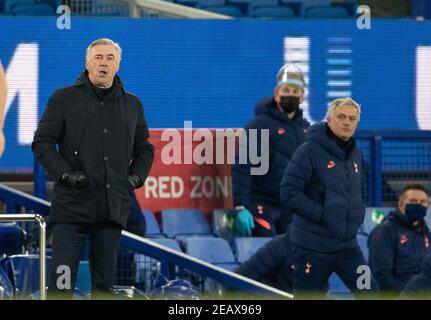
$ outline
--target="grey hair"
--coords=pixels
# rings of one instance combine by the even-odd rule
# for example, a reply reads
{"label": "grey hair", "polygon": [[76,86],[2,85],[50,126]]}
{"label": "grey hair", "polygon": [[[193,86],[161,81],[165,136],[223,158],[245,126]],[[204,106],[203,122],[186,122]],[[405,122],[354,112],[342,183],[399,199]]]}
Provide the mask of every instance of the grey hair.
{"label": "grey hair", "polygon": [[338,98],[332,101],[329,107],[328,108],[326,118],[331,118],[331,120],[334,116],[335,110],[339,107],[344,105],[348,105],[353,106],[357,109],[358,117],[357,121],[359,121],[360,120],[361,108],[359,104],[356,101],[349,97],[345,97],[347,98]]}
{"label": "grey hair", "polygon": [[112,45],[116,48],[118,55],[119,62],[121,61],[122,55],[122,50],[118,43],[115,42],[110,39],[106,38],[101,38],[94,41],[87,47],[86,52],[86,60],[88,60],[89,55],[92,49],[97,45]]}

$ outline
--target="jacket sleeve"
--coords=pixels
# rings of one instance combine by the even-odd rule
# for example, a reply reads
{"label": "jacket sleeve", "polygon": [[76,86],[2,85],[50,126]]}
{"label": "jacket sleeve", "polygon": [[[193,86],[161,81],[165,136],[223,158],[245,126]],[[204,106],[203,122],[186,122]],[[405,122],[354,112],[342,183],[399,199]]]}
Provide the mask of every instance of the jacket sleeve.
{"label": "jacket sleeve", "polygon": [[394,256],[395,249],[393,245],[392,237],[389,230],[383,225],[379,225],[374,228],[368,239],[369,255],[369,265],[374,276],[379,285],[380,289],[386,291],[401,292],[405,284],[397,278],[393,272]]}
{"label": "jacket sleeve", "polygon": [[366,207],[368,204],[368,200],[367,202],[368,196],[368,191],[369,191],[368,187],[366,170],[367,168],[366,167],[367,165],[363,155],[362,156],[362,169],[361,182],[361,186],[362,202],[364,207]]}
{"label": "jacket sleeve", "polygon": [[71,169],[70,165],[67,162],[60,154],[57,150],[56,145],[59,143],[64,130],[65,116],[63,111],[62,102],[58,90],[49,100],[46,108],[39,123],[37,130],[36,130],[32,144],[32,150],[37,160],[45,169],[54,181],[59,181],[62,174]]}
{"label": "jacket sleeve", "polygon": [[235,162],[231,167],[233,202],[234,206],[242,205],[250,209],[250,195],[252,180],[252,175],[251,171],[254,166],[250,158],[250,130],[257,130],[256,141],[252,141],[252,144],[256,143],[256,154],[262,156],[262,152],[269,152],[270,148],[269,146],[263,150],[261,135],[262,133],[257,121],[251,121],[244,129],[244,133],[247,137],[247,139],[241,140],[247,143],[238,145],[235,155]]}
{"label": "jacket sleeve", "polygon": [[306,195],[305,190],[310,183],[312,178],[313,168],[312,162],[310,156],[310,150],[307,144],[302,144],[294,153],[286,168],[282,179],[280,193],[280,197],[283,204],[302,217],[313,222],[318,223],[322,221],[323,207],[320,203],[312,199]]}
{"label": "jacket sleeve", "polygon": [[143,112],[143,108],[142,104],[138,101],[139,108],[138,119],[136,128],[135,132],[133,150],[133,156],[131,164],[129,169],[129,173],[133,173],[138,175],[144,184],[147,177],[151,168],[154,158],[154,147],[149,141],[150,136],[148,126]]}

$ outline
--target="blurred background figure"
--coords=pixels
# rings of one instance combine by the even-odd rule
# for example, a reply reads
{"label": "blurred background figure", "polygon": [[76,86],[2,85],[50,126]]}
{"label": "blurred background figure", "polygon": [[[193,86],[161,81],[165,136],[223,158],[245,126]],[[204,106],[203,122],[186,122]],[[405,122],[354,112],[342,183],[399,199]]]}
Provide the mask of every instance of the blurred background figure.
{"label": "blurred background figure", "polygon": [[284,170],[297,147],[305,140],[305,135],[309,126],[309,122],[303,118],[303,114],[299,106],[303,101],[305,82],[301,70],[295,64],[286,64],[278,71],[276,84],[272,96],[265,98],[256,105],[255,116],[244,128],[248,132],[252,129],[257,129],[259,138],[261,129],[269,129],[269,146],[263,146],[260,138],[256,140],[258,153],[262,156],[261,152],[268,152],[269,166],[268,172],[263,175],[251,175],[251,163],[240,164],[238,160],[241,150],[236,154],[237,159],[232,167],[233,195],[234,205],[237,212],[236,225],[236,231],[239,235],[246,236],[253,234],[254,236],[265,237],[285,233],[293,215],[283,205],[280,200],[280,183]]}

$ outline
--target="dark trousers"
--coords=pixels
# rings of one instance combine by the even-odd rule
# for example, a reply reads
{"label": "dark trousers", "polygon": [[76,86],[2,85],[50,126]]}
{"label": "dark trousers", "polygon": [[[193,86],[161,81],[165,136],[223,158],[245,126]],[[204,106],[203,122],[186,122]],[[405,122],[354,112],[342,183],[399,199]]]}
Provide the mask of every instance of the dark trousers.
{"label": "dark trousers", "polygon": [[370,271],[370,289],[359,288],[357,283],[359,278],[363,273],[357,273],[358,266],[368,266],[359,246],[334,253],[326,253],[318,252],[306,249],[293,245],[293,253],[295,264],[293,275],[293,280],[294,294],[299,298],[323,298],[327,287],[327,282],[334,271],[357,298],[375,298],[374,294],[378,292],[378,286]]}
{"label": "dark trousers", "polygon": [[104,297],[112,292],[114,281],[121,231],[121,226],[113,223],[99,223],[95,224],[55,224],[52,228],[52,260],[51,275],[48,290],[48,299],[71,299],[76,282],[76,277],[78,268],[84,245],[85,240],[89,235],[90,249],[89,261],[91,274],[92,292],[92,298]]}

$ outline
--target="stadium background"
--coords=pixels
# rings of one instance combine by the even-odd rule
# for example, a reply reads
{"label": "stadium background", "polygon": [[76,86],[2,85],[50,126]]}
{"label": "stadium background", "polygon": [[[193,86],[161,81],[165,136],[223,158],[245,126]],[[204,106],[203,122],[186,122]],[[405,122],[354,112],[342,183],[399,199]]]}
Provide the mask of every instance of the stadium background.
{"label": "stadium background", "polygon": [[[431,24],[429,20],[399,19],[371,19],[371,29],[358,30],[355,19],[326,20],[314,19],[273,20],[263,19],[205,20],[135,19],[123,17],[72,16],[71,30],[59,30],[56,25],[57,17],[22,17],[0,16],[0,59],[7,73],[9,94],[5,124],[6,152],[0,160],[0,172],[3,177],[31,176],[33,169],[33,159],[30,147],[33,132],[50,96],[55,89],[72,84],[83,69],[86,46],[96,38],[107,37],[119,42],[123,49],[123,57],[119,74],[129,91],[134,93],[143,101],[146,116],[154,137],[158,156],[163,145],[157,138],[163,128],[183,128],[184,121],[193,121],[193,128],[240,128],[253,116],[255,104],[263,97],[271,95],[275,84],[275,75],[282,64],[288,61],[299,61],[307,73],[306,112],[308,119],[313,122],[324,118],[328,102],[337,97],[348,95],[360,102],[363,110],[358,135],[362,137],[360,142],[371,168],[378,165],[372,153],[374,137],[386,129],[394,137],[386,146],[390,159],[381,163],[383,184],[389,178],[382,173],[389,171],[392,179],[429,183],[431,151],[428,131],[431,127]],[[168,197],[161,197],[160,186],[158,197],[147,197],[141,188],[138,195],[141,206],[156,212],[171,207],[196,207],[210,214],[214,207],[230,207],[230,196],[206,196],[193,200],[189,196],[193,185],[187,178],[192,174],[202,178],[211,177],[213,185],[216,176],[229,177],[228,167],[224,166],[163,166],[158,160],[150,175],[157,178],[179,176],[183,179],[185,192],[172,203]],[[384,205],[394,205],[396,198],[395,189],[390,189]],[[373,195],[376,181],[370,180],[368,193]],[[410,136],[409,140],[399,142],[403,136]],[[372,178],[374,171],[367,174]]]}

